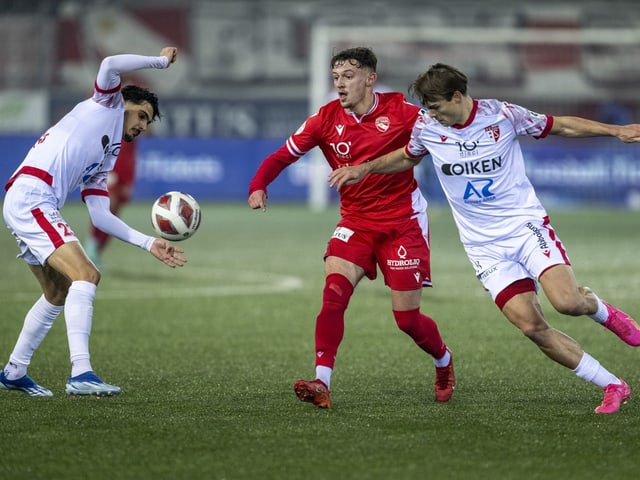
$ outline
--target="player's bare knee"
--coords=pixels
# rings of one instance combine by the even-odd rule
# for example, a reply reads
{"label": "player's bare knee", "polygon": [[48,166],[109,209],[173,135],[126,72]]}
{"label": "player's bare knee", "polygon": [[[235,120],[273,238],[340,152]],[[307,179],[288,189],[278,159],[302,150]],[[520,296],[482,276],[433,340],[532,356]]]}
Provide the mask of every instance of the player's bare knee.
{"label": "player's bare knee", "polygon": [[101,278],[101,274],[99,270],[92,264],[87,264],[87,266],[80,271],[76,273],[76,274],[72,280],[75,281],[84,281],[92,283],[98,285]]}

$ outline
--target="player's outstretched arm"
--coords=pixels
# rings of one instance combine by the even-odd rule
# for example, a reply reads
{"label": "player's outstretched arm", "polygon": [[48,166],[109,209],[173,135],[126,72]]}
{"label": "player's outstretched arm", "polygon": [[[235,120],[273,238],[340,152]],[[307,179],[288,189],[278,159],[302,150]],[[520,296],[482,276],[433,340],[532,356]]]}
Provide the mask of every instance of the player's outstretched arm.
{"label": "player's outstretched arm", "polygon": [[263,190],[254,190],[250,195],[248,199],[249,206],[253,209],[261,209],[262,211],[266,211],[267,197],[267,193]]}
{"label": "player's outstretched arm", "polygon": [[368,173],[378,173],[387,174],[401,172],[413,167],[421,161],[422,157],[413,158],[406,155],[404,146],[394,151],[370,161],[365,162],[357,165],[342,167],[332,171],[328,177],[329,186],[338,190],[343,186],[350,185],[360,182]]}
{"label": "player's outstretched arm", "polygon": [[603,136],[610,136],[615,137],[626,143],[632,143],[640,141],[640,124],[617,125],[607,124],[579,117],[571,116],[556,116],[552,127],[550,133],[556,135],[577,138]]}
{"label": "player's outstretched arm", "polygon": [[180,267],[187,263],[187,259],[181,255],[184,251],[181,247],[176,247],[168,242],[167,240],[156,238],[151,246],[150,253],[171,268]]}

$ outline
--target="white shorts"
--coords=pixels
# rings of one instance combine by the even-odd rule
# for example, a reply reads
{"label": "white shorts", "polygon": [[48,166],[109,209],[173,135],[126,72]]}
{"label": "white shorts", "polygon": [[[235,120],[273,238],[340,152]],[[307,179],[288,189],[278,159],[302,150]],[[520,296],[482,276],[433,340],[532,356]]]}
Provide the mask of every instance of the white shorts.
{"label": "white shorts", "polygon": [[16,239],[21,253],[17,257],[22,259],[30,265],[45,265],[47,258],[60,246],[71,241],[79,241],[72,229],[60,214],[57,205],[57,201],[50,186],[41,180],[22,174],[15,182],[6,193],[3,205],[3,213],[4,219],[9,229]]}
{"label": "white shorts", "polygon": [[550,267],[560,264],[570,265],[570,261],[562,243],[549,223],[548,216],[536,221],[532,221],[525,224],[510,237],[490,244],[479,246],[465,246],[465,250],[476,272],[477,277],[495,301],[497,295],[508,286],[518,280],[529,278],[536,282],[541,274]]}

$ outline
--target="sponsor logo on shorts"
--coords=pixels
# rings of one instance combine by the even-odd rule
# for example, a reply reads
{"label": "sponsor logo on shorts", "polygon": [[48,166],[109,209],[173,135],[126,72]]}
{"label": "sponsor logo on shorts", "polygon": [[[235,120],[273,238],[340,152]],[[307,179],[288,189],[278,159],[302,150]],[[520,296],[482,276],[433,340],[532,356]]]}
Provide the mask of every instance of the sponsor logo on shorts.
{"label": "sponsor logo on shorts", "polygon": [[335,238],[341,240],[345,242],[348,242],[350,238],[354,233],[354,231],[345,227],[337,227],[332,236],[332,238]]}
{"label": "sponsor logo on shorts", "polygon": [[414,258],[406,258],[407,254],[406,247],[400,246],[397,252],[399,259],[387,259],[387,266],[398,269],[405,269],[411,267],[415,267],[420,265],[420,259]]}
{"label": "sponsor logo on shorts", "polygon": [[478,279],[480,280],[484,280],[485,279],[490,275],[498,270],[498,268],[497,266],[493,266],[478,275]]}
{"label": "sponsor logo on shorts", "polygon": [[536,226],[529,222],[525,226],[530,229],[533,233],[536,238],[539,248],[545,256],[550,257],[550,250],[546,240],[540,229]]}

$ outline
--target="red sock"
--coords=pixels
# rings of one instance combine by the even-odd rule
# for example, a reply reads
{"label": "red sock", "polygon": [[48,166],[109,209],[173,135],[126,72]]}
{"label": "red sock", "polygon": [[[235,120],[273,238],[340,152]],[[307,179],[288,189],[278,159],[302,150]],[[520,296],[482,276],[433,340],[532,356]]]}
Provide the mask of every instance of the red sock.
{"label": "red sock", "polygon": [[346,310],[351,296],[353,292],[353,286],[347,278],[340,274],[331,274],[326,277],[323,293],[322,307],[316,319],[315,339],[316,349],[316,366],[326,366],[333,369],[338,348],[342,340],[344,333],[344,314]]}
{"label": "red sock", "polygon": [[433,319],[421,313],[419,309],[405,311],[393,311],[396,322],[399,328],[410,336],[419,347],[436,359],[442,358],[446,351],[446,346],[440,335],[437,325]]}

